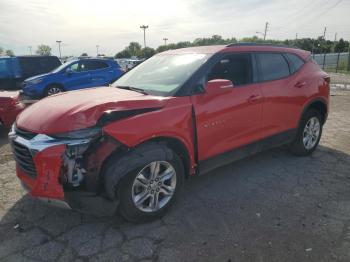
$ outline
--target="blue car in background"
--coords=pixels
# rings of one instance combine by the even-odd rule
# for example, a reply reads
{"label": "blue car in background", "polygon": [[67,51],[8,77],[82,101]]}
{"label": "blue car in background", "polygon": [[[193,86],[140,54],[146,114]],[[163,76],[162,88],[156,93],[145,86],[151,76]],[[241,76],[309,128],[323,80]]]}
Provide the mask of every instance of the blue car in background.
{"label": "blue car in background", "polygon": [[93,87],[104,86],[108,85],[118,79],[124,72],[115,60],[89,58],[87,59],[74,60],[61,65],[52,71],[46,74],[39,75],[26,79],[23,84],[23,94],[31,98],[39,98],[55,94],[66,91],[74,90]]}
{"label": "blue car in background", "polygon": [[4,57],[0,56],[0,89],[7,90],[16,90],[21,89],[23,81],[28,78],[37,75],[47,73],[51,71],[61,65],[60,60],[55,56],[24,56],[8,57]]}

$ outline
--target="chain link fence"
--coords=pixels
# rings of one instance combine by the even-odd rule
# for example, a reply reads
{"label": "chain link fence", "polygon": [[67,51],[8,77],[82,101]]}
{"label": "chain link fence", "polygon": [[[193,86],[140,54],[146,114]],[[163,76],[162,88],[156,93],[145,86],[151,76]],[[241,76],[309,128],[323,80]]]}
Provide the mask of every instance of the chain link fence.
{"label": "chain link fence", "polygon": [[312,54],[313,59],[315,60],[320,67],[327,71],[334,72],[339,73],[337,72],[349,73],[350,71],[350,53],[346,52],[342,53],[337,53],[317,54]]}

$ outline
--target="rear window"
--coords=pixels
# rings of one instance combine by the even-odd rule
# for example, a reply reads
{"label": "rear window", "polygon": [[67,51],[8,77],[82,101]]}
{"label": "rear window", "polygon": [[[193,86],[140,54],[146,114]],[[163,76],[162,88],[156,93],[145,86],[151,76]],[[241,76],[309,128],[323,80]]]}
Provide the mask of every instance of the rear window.
{"label": "rear window", "polygon": [[103,61],[96,61],[90,60],[92,61],[82,61],[81,64],[81,71],[85,71],[96,70],[106,68],[110,66],[105,62]]}
{"label": "rear window", "polygon": [[47,57],[43,56],[43,57],[38,56],[36,57],[18,57],[19,62],[23,73],[24,78],[32,76],[49,72],[56,68],[61,64],[58,58],[53,56],[54,57]]}
{"label": "rear window", "polygon": [[289,66],[286,60],[283,56],[282,54],[276,53],[262,53],[257,55],[260,64],[261,72],[260,72],[262,80],[265,81],[274,80],[282,78],[287,76],[290,74],[289,67]]}
{"label": "rear window", "polygon": [[296,55],[288,53],[285,55],[290,65],[290,67],[291,73],[295,73],[297,71],[304,65],[304,61]]}
{"label": "rear window", "polygon": [[8,76],[12,73],[11,72],[8,61],[10,60],[6,59],[0,59],[0,77]]}

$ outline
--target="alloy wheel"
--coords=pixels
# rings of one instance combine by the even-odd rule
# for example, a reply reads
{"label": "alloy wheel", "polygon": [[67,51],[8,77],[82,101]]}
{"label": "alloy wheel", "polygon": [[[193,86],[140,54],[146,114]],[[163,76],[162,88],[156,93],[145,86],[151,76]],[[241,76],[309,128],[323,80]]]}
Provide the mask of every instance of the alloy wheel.
{"label": "alloy wheel", "polygon": [[309,119],[305,126],[303,133],[303,143],[304,147],[308,150],[312,149],[316,144],[319,138],[320,134],[321,127],[319,119],[317,117],[313,117]]}
{"label": "alloy wheel", "polygon": [[137,175],[134,180],[132,187],[132,199],[135,206],[140,210],[144,212],[155,212],[159,210],[167,204],[172,198],[176,188],[176,172],[173,166],[169,162],[163,161],[154,161],[149,164],[142,169]]}
{"label": "alloy wheel", "polygon": [[47,93],[48,95],[48,96],[56,94],[62,92],[60,88],[56,87],[52,87],[50,88],[49,88]]}

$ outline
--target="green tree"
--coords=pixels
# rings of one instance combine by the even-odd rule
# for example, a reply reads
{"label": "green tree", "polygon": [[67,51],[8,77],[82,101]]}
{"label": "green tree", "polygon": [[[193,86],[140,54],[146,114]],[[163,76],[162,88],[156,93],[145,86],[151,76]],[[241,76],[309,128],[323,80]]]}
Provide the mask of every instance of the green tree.
{"label": "green tree", "polygon": [[0,48],[0,54],[1,56],[3,52],[3,48],[1,46]]}
{"label": "green tree", "polygon": [[14,52],[11,50],[6,50],[5,53],[5,55],[10,56],[14,56]]}
{"label": "green tree", "polygon": [[134,56],[138,57],[142,55],[142,49],[141,45],[137,42],[130,42],[129,46],[125,47],[124,50],[123,50],[115,55],[115,58],[129,58],[133,56]]}
{"label": "green tree", "polygon": [[36,54],[41,55],[51,55],[51,47],[47,45],[42,44],[40,45],[39,45],[36,51]]}
{"label": "green tree", "polygon": [[335,45],[335,52],[348,52],[349,48],[349,42],[343,40],[345,39],[341,38]]}
{"label": "green tree", "polygon": [[131,56],[131,52],[130,54],[129,50],[126,49],[122,50],[123,51],[117,53],[115,56],[115,58],[130,58]]}
{"label": "green tree", "polygon": [[146,58],[147,59],[153,56],[156,52],[153,48],[147,47],[145,49],[144,47],[141,51],[141,54],[142,58]]}
{"label": "green tree", "polygon": [[127,48],[129,51],[132,57],[133,56],[140,56],[141,54],[141,49],[142,49],[141,45],[137,42],[131,42]]}
{"label": "green tree", "polygon": [[83,57],[87,57],[88,55],[88,54],[84,52],[85,53],[83,53],[79,56]]}

